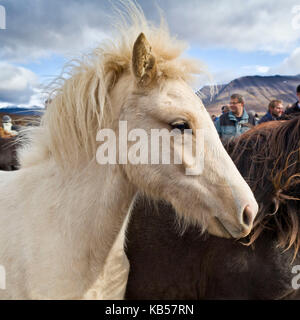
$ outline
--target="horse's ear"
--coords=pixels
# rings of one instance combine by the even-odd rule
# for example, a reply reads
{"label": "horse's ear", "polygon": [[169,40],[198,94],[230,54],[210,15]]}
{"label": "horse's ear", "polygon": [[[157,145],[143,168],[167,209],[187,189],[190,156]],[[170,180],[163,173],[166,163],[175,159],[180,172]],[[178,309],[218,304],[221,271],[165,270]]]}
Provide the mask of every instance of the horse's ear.
{"label": "horse's ear", "polygon": [[155,79],[157,71],[155,58],[151,52],[151,47],[143,33],[141,33],[138,37],[134,44],[133,51],[132,60],[132,64],[133,72],[136,78],[139,85],[143,87],[147,86]]}

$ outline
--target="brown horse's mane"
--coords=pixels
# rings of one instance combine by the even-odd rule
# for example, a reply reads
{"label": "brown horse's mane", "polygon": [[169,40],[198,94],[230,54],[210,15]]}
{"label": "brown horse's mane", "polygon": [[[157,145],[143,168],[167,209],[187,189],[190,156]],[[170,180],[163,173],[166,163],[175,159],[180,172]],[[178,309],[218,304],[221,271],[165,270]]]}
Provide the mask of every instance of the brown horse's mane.
{"label": "brown horse's mane", "polygon": [[300,224],[299,220],[300,200],[300,115],[290,120],[276,121],[269,122],[255,127],[234,140],[231,141],[225,146],[236,165],[253,191],[260,208],[258,215],[255,221],[253,231],[250,236],[248,245],[254,244],[254,242],[265,229],[275,230],[278,241],[278,247],[283,248],[287,250],[294,246],[294,259],[300,249]]}

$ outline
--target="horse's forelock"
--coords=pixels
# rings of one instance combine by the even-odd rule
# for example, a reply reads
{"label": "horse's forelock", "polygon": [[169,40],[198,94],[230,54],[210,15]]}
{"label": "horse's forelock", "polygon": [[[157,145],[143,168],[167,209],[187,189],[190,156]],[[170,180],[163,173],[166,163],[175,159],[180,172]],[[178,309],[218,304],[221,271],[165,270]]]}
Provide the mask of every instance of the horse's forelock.
{"label": "horse's forelock", "polygon": [[[187,80],[191,74],[201,73],[202,71],[194,61],[179,58],[185,47],[183,43],[171,37],[164,21],[158,28],[147,21],[139,5],[127,0],[121,0],[120,9],[116,9],[118,16],[114,22],[117,32],[112,40],[105,41],[91,54],[68,65],[67,72],[54,81],[55,87],[51,94],[51,102],[42,120],[42,126],[45,132],[45,139],[37,139],[48,145],[49,151],[60,165],[69,164],[84,155],[90,160],[94,158],[96,151],[96,132],[109,117],[111,108],[109,96],[111,91],[122,74],[131,70],[132,49],[135,41],[140,32],[144,32],[150,43],[157,62],[159,79],[182,79]],[[35,144],[34,133],[31,138]]]}

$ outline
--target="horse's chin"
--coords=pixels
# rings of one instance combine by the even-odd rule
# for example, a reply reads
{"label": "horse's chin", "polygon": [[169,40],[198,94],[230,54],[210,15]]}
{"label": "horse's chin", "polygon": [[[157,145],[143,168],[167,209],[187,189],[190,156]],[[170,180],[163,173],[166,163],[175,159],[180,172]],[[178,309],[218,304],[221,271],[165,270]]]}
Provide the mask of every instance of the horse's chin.
{"label": "horse's chin", "polygon": [[209,222],[207,229],[207,232],[212,235],[215,236],[223,238],[233,238],[229,231],[228,231],[219,219],[215,217],[213,217]]}

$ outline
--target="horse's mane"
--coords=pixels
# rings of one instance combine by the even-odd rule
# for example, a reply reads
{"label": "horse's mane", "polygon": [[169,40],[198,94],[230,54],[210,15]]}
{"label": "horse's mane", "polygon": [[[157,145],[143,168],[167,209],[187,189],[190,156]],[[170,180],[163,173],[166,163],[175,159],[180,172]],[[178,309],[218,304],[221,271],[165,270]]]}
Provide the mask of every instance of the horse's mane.
{"label": "horse's mane", "polygon": [[[131,67],[133,45],[138,35],[142,32],[146,35],[156,59],[158,71],[158,82],[167,78],[188,80],[192,74],[196,74],[201,72],[199,64],[192,60],[178,58],[186,47],[183,42],[171,37],[162,18],[159,28],[147,21],[139,5],[128,0],[119,0],[120,8],[116,9],[118,16],[115,25],[117,31],[111,40],[104,41],[93,53],[73,62],[69,65],[67,74],[59,77],[55,83],[59,83],[47,101],[51,101],[42,119],[40,128],[30,130],[34,145],[40,145],[35,157],[51,155],[59,164],[68,166],[84,156],[89,161],[95,158],[96,150],[96,134],[110,116],[111,110],[109,93],[114,87],[120,76],[130,71]],[[29,165],[37,159],[31,160],[33,152],[21,152],[21,166]]]}
{"label": "horse's mane", "polygon": [[294,259],[299,251],[300,243],[300,226],[299,222],[300,196],[300,117],[295,117],[287,121],[272,121],[258,126],[247,132],[235,140],[229,142],[226,147],[233,160],[253,191],[260,208],[259,213],[255,221],[253,232],[251,234],[249,244],[252,244],[265,229],[277,230],[278,246],[287,250],[294,246]]}

